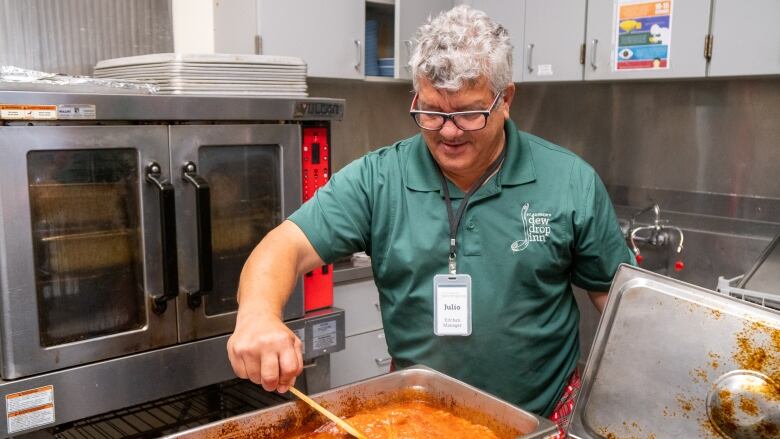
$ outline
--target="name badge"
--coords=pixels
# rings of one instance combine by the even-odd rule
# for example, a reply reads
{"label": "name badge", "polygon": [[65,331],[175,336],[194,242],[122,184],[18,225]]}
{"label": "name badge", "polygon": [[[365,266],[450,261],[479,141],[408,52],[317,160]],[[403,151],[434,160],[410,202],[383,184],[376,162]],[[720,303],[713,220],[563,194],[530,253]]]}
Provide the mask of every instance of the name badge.
{"label": "name badge", "polygon": [[468,336],[472,333],[471,316],[471,278],[469,274],[442,275],[435,275],[433,282],[434,292],[434,334],[438,336]]}

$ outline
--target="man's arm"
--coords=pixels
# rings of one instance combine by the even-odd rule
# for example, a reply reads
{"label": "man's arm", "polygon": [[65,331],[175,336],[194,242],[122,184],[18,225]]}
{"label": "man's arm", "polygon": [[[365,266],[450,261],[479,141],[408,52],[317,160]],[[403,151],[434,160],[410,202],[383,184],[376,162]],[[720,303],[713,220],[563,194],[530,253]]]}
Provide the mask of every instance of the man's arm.
{"label": "man's arm", "polygon": [[228,340],[227,347],[229,359],[236,375],[262,385],[265,390],[286,392],[303,369],[301,342],[282,321],[283,308],[300,276],[324,263],[300,228],[291,221],[285,221],[266,235],[253,251],[244,266],[240,278],[238,293],[239,308],[237,314],[235,331]]}
{"label": "man's arm", "polygon": [[588,294],[592,303],[600,313],[602,313],[606,305],[608,298],[608,292],[600,292],[588,291]]}

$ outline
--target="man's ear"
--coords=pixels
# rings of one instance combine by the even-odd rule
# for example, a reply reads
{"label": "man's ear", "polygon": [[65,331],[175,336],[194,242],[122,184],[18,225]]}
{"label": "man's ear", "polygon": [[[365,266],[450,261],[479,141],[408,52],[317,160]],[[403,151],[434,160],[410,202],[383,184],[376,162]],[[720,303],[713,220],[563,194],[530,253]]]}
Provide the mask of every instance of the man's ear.
{"label": "man's ear", "polygon": [[510,83],[505,89],[503,93],[502,100],[504,105],[501,110],[503,113],[505,119],[509,119],[509,111],[514,98],[516,88],[514,83]]}

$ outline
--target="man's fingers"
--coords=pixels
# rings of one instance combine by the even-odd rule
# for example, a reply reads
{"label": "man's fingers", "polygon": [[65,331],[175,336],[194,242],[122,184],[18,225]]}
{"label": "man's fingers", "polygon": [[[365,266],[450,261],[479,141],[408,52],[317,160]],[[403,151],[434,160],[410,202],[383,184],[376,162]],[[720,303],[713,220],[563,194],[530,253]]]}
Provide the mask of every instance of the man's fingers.
{"label": "man's fingers", "polygon": [[289,348],[282,351],[279,356],[279,367],[280,371],[278,392],[283,393],[287,391],[297,375],[299,367],[298,358],[294,348]]}
{"label": "man's fingers", "polygon": [[302,343],[298,337],[295,337],[294,345],[296,354],[298,361],[298,368],[296,374],[296,376],[301,374],[303,371],[304,362],[302,352],[303,347]]}
{"label": "man's fingers", "polygon": [[258,361],[257,356],[249,355],[250,354],[245,354],[240,357],[246,371],[247,379],[257,384],[261,384],[262,380],[261,365],[261,361]]}
{"label": "man's fingers", "polygon": [[276,390],[279,384],[279,366],[278,355],[276,351],[270,351],[262,355],[260,367],[260,379],[256,382],[261,384],[266,391],[272,391]]}
{"label": "man's fingers", "polygon": [[248,378],[244,364],[242,360],[237,358],[235,354],[233,345],[232,340],[228,340],[227,351],[228,357],[235,374],[240,378],[244,379]]}

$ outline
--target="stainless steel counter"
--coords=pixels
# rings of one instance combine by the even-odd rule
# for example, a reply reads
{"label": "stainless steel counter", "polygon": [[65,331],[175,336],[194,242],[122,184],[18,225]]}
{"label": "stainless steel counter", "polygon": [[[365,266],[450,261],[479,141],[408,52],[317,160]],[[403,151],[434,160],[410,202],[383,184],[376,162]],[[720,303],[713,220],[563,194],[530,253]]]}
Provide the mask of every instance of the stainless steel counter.
{"label": "stainless steel counter", "polygon": [[351,262],[338,263],[334,265],[333,280],[334,284],[353,281],[373,278],[373,273],[370,265],[358,264]]}

